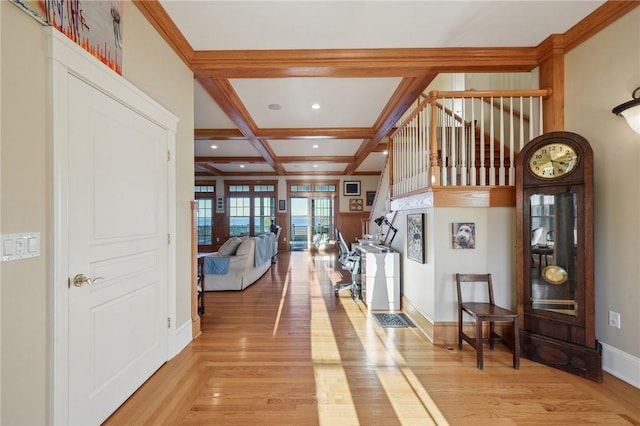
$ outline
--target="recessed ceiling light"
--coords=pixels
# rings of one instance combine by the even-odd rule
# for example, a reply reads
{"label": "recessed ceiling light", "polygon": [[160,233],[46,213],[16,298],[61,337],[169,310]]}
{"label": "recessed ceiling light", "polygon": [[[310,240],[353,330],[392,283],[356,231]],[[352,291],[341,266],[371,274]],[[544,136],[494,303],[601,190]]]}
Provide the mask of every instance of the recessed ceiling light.
{"label": "recessed ceiling light", "polygon": [[278,110],[282,109],[282,106],[279,104],[273,103],[268,105],[268,108],[272,110]]}
{"label": "recessed ceiling light", "polygon": [[246,165],[242,164],[241,163],[240,168],[244,168],[245,166]]}
{"label": "recessed ceiling light", "polygon": [[316,168],[319,166],[316,164],[314,164],[313,167]]}
{"label": "recessed ceiling light", "polygon": [[312,146],[312,148],[317,149],[319,148],[319,145],[315,144]]}
{"label": "recessed ceiling light", "polygon": [[386,150],[384,150],[383,153],[383,155],[388,155],[388,151]]}
{"label": "recessed ceiling light", "polygon": [[320,105],[317,103],[313,103],[315,104],[312,104],[311,108],[314,109],[320,109]]}
{"label": "recessed ceiling light", "polygon": [[215,150],[216,149],[218,149],[218,146],[216,145],[211,145],[211,148]]}

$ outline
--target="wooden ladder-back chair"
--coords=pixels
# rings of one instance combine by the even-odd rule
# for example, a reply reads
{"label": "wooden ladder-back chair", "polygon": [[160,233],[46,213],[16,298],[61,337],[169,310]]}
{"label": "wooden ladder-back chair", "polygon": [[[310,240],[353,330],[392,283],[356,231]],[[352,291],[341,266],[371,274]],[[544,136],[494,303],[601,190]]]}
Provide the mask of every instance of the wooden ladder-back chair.
{"label": "wooden ladder-back chair", "polygon": [[[519,370],[520,352],[518,313],[495,305],[493,291],[491,274],[456,274],[456,279],[458,302],[458,347],[462,350],[463,340],[470,344],[477,351],[477,369],[483,369],[483,344],[488,342],[492,351],[496,342],[506,343],[506,340],[495,332],[495,322],[513,322],[513,367]],[[487,286],[489,302],[468,302],[463,300],[461,287],[461,283],[483,284]],[[464,311],[475,320],[475,337],[468,336],[463,330],[463,315]],[[483,337],[483,322],[489,322],[489,334],[487,338]]]}

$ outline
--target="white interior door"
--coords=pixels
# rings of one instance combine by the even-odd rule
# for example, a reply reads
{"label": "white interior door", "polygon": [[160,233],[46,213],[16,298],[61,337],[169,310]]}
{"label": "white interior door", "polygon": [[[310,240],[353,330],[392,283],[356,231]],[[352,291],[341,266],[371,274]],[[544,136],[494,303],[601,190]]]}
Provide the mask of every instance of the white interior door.
{"label": "white interior door", "polygon": [[[100,424],[168,358],[168,304],[167,143],[166,130],[81,80],[70,76],[68,87],[69,123],[68,162],[68,218],[69,240],[68,266],[70,285],[68,294],[69,424]],[[81,287],[74,284],[74,277],[80,275],[89,279]]]}

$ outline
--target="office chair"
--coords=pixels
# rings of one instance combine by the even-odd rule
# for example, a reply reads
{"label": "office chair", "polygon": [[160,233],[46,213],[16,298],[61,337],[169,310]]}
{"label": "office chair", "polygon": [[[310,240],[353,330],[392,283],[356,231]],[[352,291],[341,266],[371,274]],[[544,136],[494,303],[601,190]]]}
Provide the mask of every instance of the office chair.
{"label": "office chair", "polygon": [[334,284],[334,294],[338,297],[339,292],[347,289],[351,290],[353,299],[357,299],[359,297],[360,289],[360,255],[350,250],[341,232],[336,228],[336,237],[340,253],[338,259],[343,269],[350,271],[351,275],[351,282]]}

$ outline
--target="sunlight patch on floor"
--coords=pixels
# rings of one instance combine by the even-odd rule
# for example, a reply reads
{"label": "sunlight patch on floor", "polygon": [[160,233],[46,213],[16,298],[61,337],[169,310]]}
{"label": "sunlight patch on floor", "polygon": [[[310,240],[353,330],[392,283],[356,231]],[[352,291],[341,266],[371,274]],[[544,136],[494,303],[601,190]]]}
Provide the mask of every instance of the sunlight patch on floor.
{"label": "sunlight patch on floor", "polygon": [[356,303],[345,303],[344,308],[365,351],[369,362],[376,366],[378,378],[398,418],[403,425],[416,424],[448,425],[448,423],[426,390],[407,364],[405,360],[395,346],[387,331],[376,326],[372,317],[365,309],[364,313]]}
{"label": "sunlight patch on floor", "polygon": [[311,337],[312,359],[314,366],[319,421],[321,425],[355,425],[359,424],[358,418],[346,375],[341,363],[340,352],[331,327],[329,316],[318,280],[315,274],[309,274],[311,281],[309,282],[311,310]]}
{"label": "sunlight patch on floor", "polygon": [[272,334],[272,338],[275,338],[279,325],[282,312],[284,307],[289,286],[291,278],[290,273],[292,268],[289,268],[286,275],[285,279],[285,283],[282,290],[281,297],[276,318]]}

